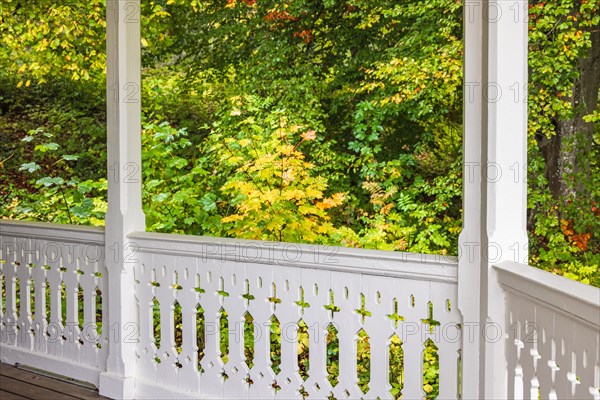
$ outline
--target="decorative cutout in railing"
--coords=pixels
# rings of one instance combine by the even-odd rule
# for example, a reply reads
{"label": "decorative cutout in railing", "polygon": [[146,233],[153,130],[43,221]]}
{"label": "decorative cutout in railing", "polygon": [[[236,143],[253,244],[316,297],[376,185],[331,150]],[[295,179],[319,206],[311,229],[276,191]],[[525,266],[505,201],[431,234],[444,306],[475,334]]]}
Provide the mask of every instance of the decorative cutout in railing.
{"label": "decorative cutout in railing", "polygon": [[[231,257],[221,257],[198,250],[206,247],[202,240],[169,235],[169,239],[152,234],[137,233],[133,238],[140,251],[135,269],[136,295],[140,312],[137,382],[214,398],[367,398],[434,398],[456,398],[461,337],[459,314],[456,309],[456,282],[450,271],[457,267],[451,263],[408,261],[390,254],[383,260],[376,257],[380,252],[363,252],[360,266],[351,266],[355,253],[337,253],[335,263],[303,263],[314,258],[309,246],[294,246],[306,253],[294,263],[246,259],[236,256],[234,242],[224,241]],[[438,271],[439,277],[413,278],[421,267],[429,272]],[[375,272],[367,264],[382,268]]]}
{"label": "decorative cutout in railing", "polygon": [[[3,226],[0,259],[2,289],[2,304],[0,318],[0,342],[3,346],[3,357],[12,351],[17,352],[13,358],[21,363],[40,368],[36,363],[35,355],[50,355],[66,362],[62,364],[48,360],[51,372],[87,381],[98,374],[85,374],[85,368],[102,372],[105,368],[107,351],[107,318],[105,314],[102,294],[106,292],[103,233],[97,230],[54,226],[42,228],[35,224],[23,224],[13,230]],[[83,370],[74,369],[72,364],[84,366]]]}

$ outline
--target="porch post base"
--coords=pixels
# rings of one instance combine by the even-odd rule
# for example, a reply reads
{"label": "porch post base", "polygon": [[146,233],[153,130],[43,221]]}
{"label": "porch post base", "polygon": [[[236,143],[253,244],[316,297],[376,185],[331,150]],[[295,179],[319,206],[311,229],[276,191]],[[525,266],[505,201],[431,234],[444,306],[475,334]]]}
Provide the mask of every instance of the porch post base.
{"label": "porch post base", "polygon": [[99,389],[99,395],[114,399],[134,399],[135,389],[135,377],[124,377],[105,372],[100,374]]}

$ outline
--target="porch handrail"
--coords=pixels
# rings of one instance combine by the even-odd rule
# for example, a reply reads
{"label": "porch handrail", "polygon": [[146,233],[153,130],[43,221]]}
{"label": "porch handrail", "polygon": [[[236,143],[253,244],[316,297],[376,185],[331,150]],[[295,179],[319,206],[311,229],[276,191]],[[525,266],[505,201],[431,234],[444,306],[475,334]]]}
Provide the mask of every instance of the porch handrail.
{"label": "porch handrail", "polygon": [[147,251],[166,255],[187,256],[197,256],[201,254],[204,259],[216,259],[224,261],[243,261],[247,263],[257,263],[312,268],[318,265],[320,269],[418,280],[457,283],[457,256],[413,253],[317,245],[240,239],[144,232],[135,232],[128,235],[128,239],[140,252]]}
{"label": "porch handrail", "polygon": [[19,237],[37,239],[54,240],[58,241],[66,239],[71,240],[75,239],[80,243],[87,242],[104,246],[104,227],[100,227],[77,225],[69,225],[44,222],[13,220],[0,220],[0,234],[8,236],[18,235]]}
{"label": "porch handrail", "polygon": [[493,266],[498,272],[499,283],[507,290],[518,293],[567,314],[572,318],[577,318],[596,327],[600,330],[600,289],[575,281],[523,264],[507,261]]}

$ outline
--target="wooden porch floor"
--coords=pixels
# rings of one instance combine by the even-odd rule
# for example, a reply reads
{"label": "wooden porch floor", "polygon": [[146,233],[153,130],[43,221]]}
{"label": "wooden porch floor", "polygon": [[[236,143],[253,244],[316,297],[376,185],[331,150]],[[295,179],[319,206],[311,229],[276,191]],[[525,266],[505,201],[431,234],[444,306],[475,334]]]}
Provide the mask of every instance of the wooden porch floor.
{"label": "wooden porch floor", "polygon": [[38,374],[6,364],[0,364],[0,400],[21,400],[25,399],[36,400],[52,400],[56,399],[65,400],[73,400],[77,399],[90,400],[107,399],[106,397],[100,396],[97,391],[61,380]]}

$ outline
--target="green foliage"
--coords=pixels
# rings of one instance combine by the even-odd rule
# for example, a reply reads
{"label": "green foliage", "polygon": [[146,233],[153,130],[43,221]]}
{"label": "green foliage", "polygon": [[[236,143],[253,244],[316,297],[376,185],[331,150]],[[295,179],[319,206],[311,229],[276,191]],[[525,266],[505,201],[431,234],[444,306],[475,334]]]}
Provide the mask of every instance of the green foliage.
{"label": "green foliage", "polygon": [[[24,194],[24,198],[20,199],[16,196],[6,198],[11,201],[3,211],[5,215],[14,219],[43,219],[60,223],[101,225],[106,211],[106,203],[102,194],[107,188],[106,179],[96,181],[92,180],[81,181],[75,177],[65,178],[56,175],[59,171],[63,176],[72,174],[73,168],[67,164],[78,161],[79,156],[71,154],[61,154],[60,145],[52,141],[53,135],[39,128],[30,132],[21,141],[26,144],[31,152],[31,161],[20,166],[19,171],[29,176],[29,183],[44,195],[41,197]],[[60,164],[66,164],[60,169],[56,168]]]}
{"label": "green foliage", "polygon": [[[540,170],[543,166],[543,160],[537,151],[530,151],[529,164],[529,174],[528,207],[532,212],[533,220],[531,224],[534,228],[529,232],[530,248],[530,263],[557,274],[589,284],[600,287],[600,239],[597,234],[600,225],[598,221],[600,214],[599,210],[591,205],[587,210],[578,208],[576,203],[560,204],[549,192],[546,179]],[[593,187],[595,191],[594,197],[599,198],[598,182]]]}
{"label": "green foliage", "polygon": [[[598,109],[588,115],[583,116],[584,120],[595,125],[595,134],[589,147],[585,149],[575,149],[580,157],[586,157],[590,162],[591,175],[587,175],[584,171],[577,171],[564,177],[569,186],[590,194],[556,198],[551,195],[548,188],[548,181],[544,176],[545,161],[536,144],[556,135],[556,125],[562,121],[572,119],[581,112],[584,104],[574,100],[574,91],[580,80],[579,61],[590,51],[592,44],[592,33],[600,22],[599,4],[597,0],[576,2],[567,0],[550,2],[535,1],[530,4],[529,15],[529,60],[530,72],[528,93],[529,116],[529,204],[530,264],[593,285],[600,286],[600,211],[598,207],[600,200],[598,159],[600,155],[597,143],[599,138]],[[573,142],[564,144],[574,146]]]}
{"label": "green foliage", "polygon": [[142,138],[143,154],[142,168],[144,179],[144,211],[146,215],[147,228],[154,231],[201,233],[203,226],[210,222],[210,207],[203,199],[209,198],[208,194],[201,198],[198,184],[209,173],[200,167],[191,166],[186,156],[191,145],[185,129],[176,129],[164,122],[158,125],[151,124],[145,125]]}
{"label": "green foliage", "polygon": [[404,385],[404,370],[400,367],[404,365],[404,355],[402,347],[402,341],[395,335],[390,339],[389,356],[390,356],[389,363],[389,381],[392,387],[390,392],[394,399],[400,399],[402,390]]}
{"label": "green foliage", "polygon": [[[152,0],[142,4],[144,80],[144,125],[143,143],[144,209],[149,230],[205,235],[230,236],[455,255],[461,220],[462,6],[452,0],[390,2],[295,0],[284,5],[273,1],[236,1]],[[3,216],[101,225],[105,204],[104,54],[104,1],[61,5],[10,0],[0,6],[3,50],[0,54],[0,129],[11,139],[1,144]],[[571,118],[578,110],[571,98],[579,73],[577,63],[592,48],[591,31],[600,21],[597,0],[530,3],[530,40],[529,131],[530,135],[529,200],[530,264],[597,286],[600,250],[598,149],[594,143],[591,148],[592,182],[584,182],[592,196],[585,198],[555,199],[549,194],[544,176],[545,161],[538,150],[539,137],[553,137],[557,121]],[[53,137],[26,134],[40,127]],[[598,125],[598,111],[583,118]],[[301,138],[314,130],[315,140]],[[583,177],[571,176],[570,181],[581,183]]]}
{"label": "green foliage", "polygon": [[[192,234],[317,243],[392,250],[454,254],[461,225],[462,27],[462,4],[454,0],[370,2],[359,0],[227,1],[151,0],[142,2],[144,102],[143,163],[144,206],[149,230]],[[6,0],[0,6],[1,38],[0,67],[0,131],[5,139],[0,144],[1,217],[102,225],[106,197],[104,37],[105,1],[55,3]],[[580,114],[582,105],[573,100],[580,75],[579,63],[593,47],[592,34],[600,22],[597,0],[535,1],[529,7],[529,218],[530,264],[594,285],[599,285],[600,223],[600,195],[598,110],[581,118],[597,127],[590,148],[576,152],[589,160],[590,174],[575,172],[563,178],[589,195],[559,199],[549,193],[545,159],[538,149],[542,140],[556,135],[558,124]]]}
{"label": "green foliage", "polygon": [[529,113],[536,118],[530,118],[528,126],[530,133],[552,137],[555,133],[555,125],[557,121],[572,118],[577,106],[570,100],[573,93],[573,82],[579,78],[578,61],[592,48],[591,28],[596,28],[600,22],[599,4],[597,0],[575,2],[571,0],[557,0],[551,2],[535,1],[530,4],[529,19],[530,32],[529,37],[530,54],[529,52],[530,80],[528,93],[529,99]]}
{"label": "green foliage", "polygon": [[437,353],[437,348],[431,340],[426,340],[425,347],[423,354],[423,391],[424,389],[426,399],[436,399],[439,394],[439,357]]}
{"label": "green foliage", "polygon": [[0,52],[0,69],[10,75],[14,74],[17,78],[16,87],[30,86],[32,82],[43,84],[53,77],[66,75],[72,80],[101,78],[105,63],[104,47],[106,23],[104,6],[101,0],[82,2],[68,2],[68,4],[57,4],[47,1],[31,2],[20,0],[5,0],[0,7],[0,34],[2,47],[8,50]]}
{"label": "green foliage", "polygon": [[343,228],[342,244],[346,246],[384,249],[389,250],[403,250],[415,252],[449,254],[454,251],[452,243],[456,243],[461,228],[459,203],[461,198],[462,182],[459,162],[452,163],[449,173],[429,180],[414,171],[420,162],[426,162],[426,155],[416,157],[405,156],[393,161],[381,163],[376,176],[365,181],[361,186],[370,193],[369,209],[361,217],[365,228],[356,233]]}

